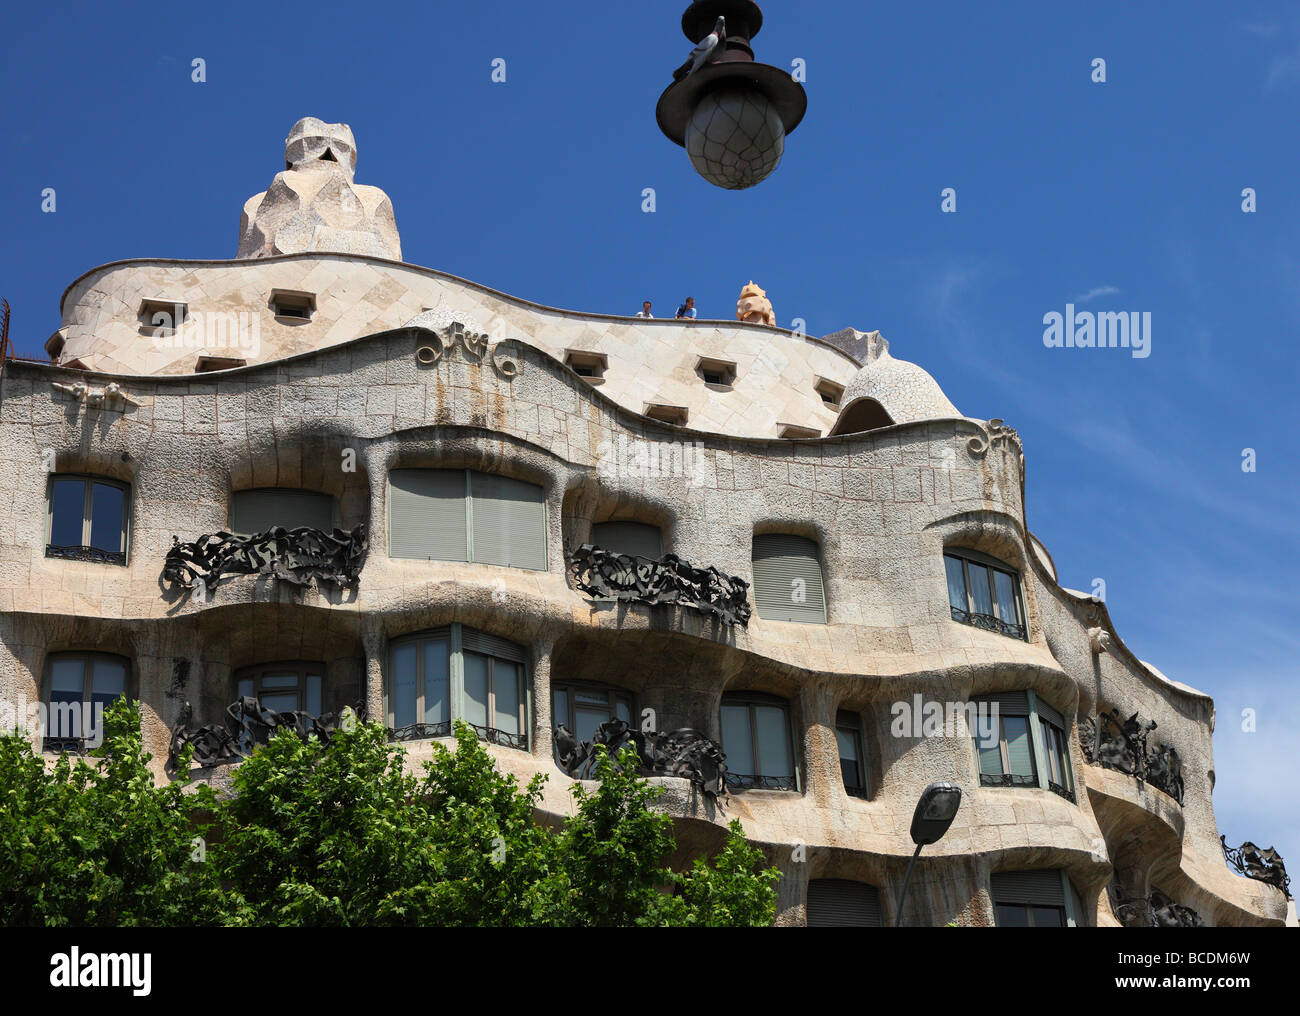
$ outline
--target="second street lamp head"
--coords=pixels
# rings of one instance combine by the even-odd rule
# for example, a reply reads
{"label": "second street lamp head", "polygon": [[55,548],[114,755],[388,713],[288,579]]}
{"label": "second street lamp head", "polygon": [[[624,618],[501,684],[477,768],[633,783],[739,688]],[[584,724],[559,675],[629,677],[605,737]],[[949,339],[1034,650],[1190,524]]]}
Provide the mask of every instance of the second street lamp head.
{"label": "second street lamp head", "polygon": [[949,782],[935,782],[927,786],[916,806],[910,832],[914,843],[920,846],[933,844],[945,835],[959,809],[962,793],[958,786]]}
{"label": "second street lamp head", "polygon": [[694,168],[710,183],[728,189],[744,189],[760,183],[775,170],[784,152],[785,137],[801,122],[807,106],[806,92],[788,71],[755,62],[749,42],[762,26],[762,12],[753,0],[696,0],[682,17],[683,32],[697,45],[674,75],[676,81],[661,95],[656,113],[660,127],[671,140],[686,148]]}

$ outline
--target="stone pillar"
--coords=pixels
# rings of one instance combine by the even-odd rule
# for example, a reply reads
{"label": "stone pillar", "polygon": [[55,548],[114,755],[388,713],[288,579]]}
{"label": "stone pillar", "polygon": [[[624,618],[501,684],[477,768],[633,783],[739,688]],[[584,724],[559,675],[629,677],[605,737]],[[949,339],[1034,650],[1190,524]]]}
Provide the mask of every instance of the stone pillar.
{"label": "stone pillar", "polygon": [[387,723],[384,705],[384,656],[387,645],[387,639],[381,621],[368,615],[363,621],[362,640],[365,657],[365,663],[363,697],[368,722]]}
{"label": "stone pillar", "polygon": [[791,720],[803,722],[803,737],[797,728],[792,731],[796,750],[803,743],[803,758],[800,763],[803,777],[803,791],[821,808],[841,806],[844,796],[839,770],[838,746],[836,741],[834,697],[830,689],[822,685],[805,685],[800,691],[796,716]]}
{"label": "stone pillar", "polygon": [[548,759],[553,756],[553,725],[551,695],[551,665],[555,639],[548,637],[533,642],[530,690],[532,706],[532,732],[530,740],[533,758]]}

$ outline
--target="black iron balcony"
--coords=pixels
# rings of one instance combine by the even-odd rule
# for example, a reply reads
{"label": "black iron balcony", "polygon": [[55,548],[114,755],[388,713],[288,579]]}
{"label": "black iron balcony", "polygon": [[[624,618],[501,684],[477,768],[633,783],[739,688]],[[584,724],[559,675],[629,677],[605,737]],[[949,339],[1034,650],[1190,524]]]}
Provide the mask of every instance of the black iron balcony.
{"label": "black iron balcony", "polygon": [[794,776],[773,776],[757,774],[745,774],[728,772],[726,776],[726,782],[729,789],[735,790],[758,789],[797,792],[796,782]]}
{"label": "black iron balcony", "polygon": [[1123,721],[1117,708],[1106,713],[1099,713],[1096,719],[1085,717],[1079,723],[1079,737],[1083,753],[1090,763],[1104,768],[1117,770],[1134,776],[1140,784],[1147,783],[1170,796],[1181,806],[1183,802],[1184,785],[1181,773],[1181,760],[1175,748],[1165,744],[1158,744],[1153,748],[1148,746],[1148,735],[1158,727],[1154,721],[1141,722],[1138,712]]}
{"label": "black iron balcony", "polygon": [[90,546],[63,546],[50,544],[46,547],[45,556],[49,558],[125,566],[127,561],[127,556],[125,552],[116,552]]}
{"label": "black iron balcony", "polygon": [[980,773],[980,785],[986,787],[1037,787],[1037,782],[1035,776],[1015,773],[992,774]]}
{"label": "black iron balcony", "polygon": [[748,583],[739,578],[727,575],[712,567],[698,568],[670,553],[657,560],[614,553],[594,545],[586,544],[569,554],[569,573],[576,587],[594,597],[645,603],[651,605],[680,605],[713,615],[727,624],[746,627],[752,611],[747,598]]}
{"label": "black iron balcony", "polygon": [[969,612],[956,607],[950,607],[952,619],[961,623],[1021,640],[1026,640],[1026,631],[1023,625],[1008,623],[992,615]]}

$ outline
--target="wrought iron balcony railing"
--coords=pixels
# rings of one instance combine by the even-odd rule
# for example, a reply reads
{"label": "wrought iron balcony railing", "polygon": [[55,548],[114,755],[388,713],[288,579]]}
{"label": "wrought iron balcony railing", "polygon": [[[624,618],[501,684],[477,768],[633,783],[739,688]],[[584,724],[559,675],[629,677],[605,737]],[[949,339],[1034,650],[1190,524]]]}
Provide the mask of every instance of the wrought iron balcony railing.
{"label": "wrought iron balcony railing", "polygon": [[1226,835],[1221,835],[1220,839],[1226,862],[1230,868],[1239,874],[1274,886],[1280,889],[1291,899],[1290,879],[1285,867],[1282,856],[1272,847],[1261,849],[1248,840],[1237,848],[1229,848],[1226,843]]}
{"label": "wrought iron balcony railing", "polygon": [[125,552],[117,552],[104,550],[100,548],[88,546],[64,546],[51,544],[46,546],[45,557],[50,558],[126,566],[127,556]]}
{"label": "wrought iron balcony railing", "polygon": [[1181,760],[1175,748],[1165,744],[1158,744],[1153,748],[1148,746],[1148,735],[1158,727],[1154,721],[1141,722],[1138,712],[1122,721],[1118,708],[1106,713],[1099,713],[1096,719],[1085,717],[1079,722],[1079,738],[1084,755],[1091,764],[1123,772],[1135,777],[1140,784],[1146,783],[1169,795],[1181,806],[1183,802],[1184,784],[1181,773]]}
{"label": "wrought iron balcony railing", "polygon": [[1074,792],[1058,784],[1049,780],[1048,783],[1048,789],[1059,796],[1073,803],[1077,803],[1076,797]]}
{"label": "wrought iron balcony railing", "polygon": [[726,782],[729,788],[737,790],[758,789],[797,792],[795,776],[773,776],[757,774],[744,774],[728,772],[726,778]]}
{"label": "wrought iron balcony railing", "polygon": [[953,620],[985,630],[994,632],[1021,640],[1026,640],[1026,630],[1024,626],[1005,622],[995,616],[986,614],[969,612],[956,607],[950,607],[951,615]]}
{"label": "wrought iron balcony railing", "polygon": [[1035,776],[1013,773],[992,774],[980,773],[980,785],[987,787],[1037,787],[1037,782]]}
{"label": "wrought iron balcony railing", "polygon": [[569,573],[575,586],[594,597],[639,602],[651,605],[681,605],[717,617],[726,624],[747,627],[752,611],[747,597],[748,583],[740,578],[727,575],[712,567],[698,568],[672,554],[668,554],[657,560],[615,553],[591,544],[586,544],[569,554]]}

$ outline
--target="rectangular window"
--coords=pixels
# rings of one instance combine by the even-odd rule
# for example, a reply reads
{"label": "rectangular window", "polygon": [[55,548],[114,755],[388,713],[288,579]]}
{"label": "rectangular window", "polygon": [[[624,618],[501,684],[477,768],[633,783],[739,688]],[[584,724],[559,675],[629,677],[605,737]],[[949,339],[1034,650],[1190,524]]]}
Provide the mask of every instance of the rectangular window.
{"label": "rectangular window", "polygon": [[774,701],[740,696],[725,696],[721,709],[721,720],[723,749],[727,757],[727,784],[734,789],[756,788],[793,791],[797,790],[791,748],[789,719],[787,707]]}
{"label": "rectangular window", "polygon": [[[592,742],[598,728],[608,721],[617,719],[632,725],[633,699],[631,694],[616,688],[582,684],[574,685],[559,684],[552,687],[552,722],[555,727],[563,725],[572,733],[578,742]],[[555,761],[559,764],[559,746],[555,745]],[[590,773],[574,773],[579,778],[584,778]]]}
{"label": "rectangular window", "polygon": [[47,527],[47,557],[123,565],[127,562],[128,527],[128,487],[118,482],[89,476],[55,475],[50,479]]}
{"label": "rectangular window", "polygon": [[259,534],[275,528],[295,529],[305,527],[329,533],[333,527],[333,498],[327,494],[292,488],[265,488],[233,492],[231,497],[230,526],[232,533],[245,536]]}
{"label": "rectangular window", "polygon": [[[982,786],[1015,786],[1034,787],[1038,785],[1029,715],[1028,696],[1023,693],[1010,693],[971,700],[985,709],[995,701],[998,706],[998,721],[995,729],[987,731],[978,729],[972,732],[976,765]],[[981,737],[986,733],[990,735],[986,741]]]}
{"label": "rectangular window", "polygon": [[118,657],[92,653],[62,653],[51,655],[46,665],[46,725],[43,734],[43,751],[80,751],[93,746],[87,742],[88,738],[101,739],[104,731],[103,712],[117,699],[128,694],[128,667],[126,661]]}
{"label": "rectangular window", "polygon": [[993,559],[969,550],[945,551],[944,560],[950,612],[952,620],[1027,641],[1027,628],[1018,572]]}
{"label": "rectangular window", "polygon": [[862,798],[868,797],[865,769],[861,723],[856,714],[842,711],[837,715],[836,736],[842,780],[845,791],[851,796]]}
{"label": "rectangular window", "polygon": [[990,889],[994,905],[997,927],[1064,927],[1068,926],[1065,894],[1066,876],[1061,870],[1033,870],[1014,872],[997,872],[992,875]]}
{"label": "rectangular window", "polygon": [[389,473],[389,553],[396,558],[483,563],[543,571],[547,570],[546,495],[540,486],[507,477],[465,470],[397,469]]}
{"label": "rectangular window", "polygon": [[295,662],[270,663],[242,669],[235,676],[236,697],[256,697],[263,707],[278,712],[305,712],[316,718],[323,713],[323,684],[325,669],[322,663]]}
{"label": "rectangular window", "polygon": [[807,538],[784,534],[760,534],[754,536],[752,545],[753,597],[757,612],[761,618],[769,620],[827,624],[826,600],[818,544]]}

